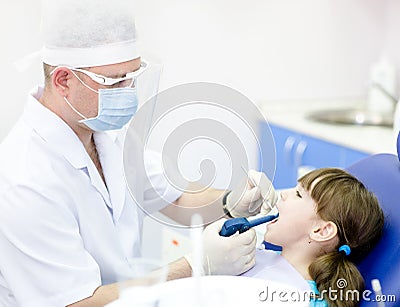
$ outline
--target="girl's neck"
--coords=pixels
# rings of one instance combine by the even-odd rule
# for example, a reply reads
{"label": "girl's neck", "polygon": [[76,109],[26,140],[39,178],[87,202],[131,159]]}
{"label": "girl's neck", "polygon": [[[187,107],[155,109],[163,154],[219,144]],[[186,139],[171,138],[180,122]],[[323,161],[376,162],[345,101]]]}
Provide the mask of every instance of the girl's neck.
{"label": "girl's neck", "polygon": [[308,269],[310,265],[313,261],[314,260],[312,256],[304,254],[299,253],[298,250],[296,251],[285,249],[283,249],[281,254],[298,272],[302,275],[304,279],[308,280],[312,279],[309,273]]}

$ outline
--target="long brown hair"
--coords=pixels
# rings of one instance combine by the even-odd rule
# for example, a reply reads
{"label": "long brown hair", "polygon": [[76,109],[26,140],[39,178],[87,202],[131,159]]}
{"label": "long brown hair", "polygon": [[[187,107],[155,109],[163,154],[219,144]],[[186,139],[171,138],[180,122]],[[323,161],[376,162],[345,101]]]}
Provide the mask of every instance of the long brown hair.
{"label": "long brown hair", "polygon": [[[315,280],[318,289],[330,306],[357,306],[364,290],[364,281],[354,262],[360,261],[373,247],[382,235],[384,223],[384,214],[375,196],[357,179],[343,170],[334,168],[323,168],[310,172],[298,180],[309,193],[317,206],[317,213],[324,221],[331,221],[336,224],[338,231],[338,245],[335,250],[318,257],[309,267],[309,274]],[[343,252],[339,252],[338,248],[346,244],[351,248],[351,252],[348,256]],[[336,293],[336,296],[328,295],[328,293]]]}

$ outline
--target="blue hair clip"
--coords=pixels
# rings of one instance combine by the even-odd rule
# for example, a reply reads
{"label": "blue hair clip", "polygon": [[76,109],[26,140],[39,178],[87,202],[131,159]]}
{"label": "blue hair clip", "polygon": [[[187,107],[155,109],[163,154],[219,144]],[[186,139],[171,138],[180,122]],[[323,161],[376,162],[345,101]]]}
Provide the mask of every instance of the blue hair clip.
{"label": "blue hair clip", "polygon": [[350,249],[349,245],[345,244],[345,245],[340,246],[338,250],[340,252],[344,251],[343,252],[347,255],[345,256],[349,256],[351,252],[351,247]]}

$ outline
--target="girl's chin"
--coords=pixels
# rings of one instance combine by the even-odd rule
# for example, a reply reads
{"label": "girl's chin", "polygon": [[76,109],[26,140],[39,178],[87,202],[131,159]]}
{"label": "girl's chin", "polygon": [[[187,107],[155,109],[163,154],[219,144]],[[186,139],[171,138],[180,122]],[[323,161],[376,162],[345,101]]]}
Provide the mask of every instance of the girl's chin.
{"label": "girl's chin", "polygon": [[264,236],[264,240],[270,242],[270,241],[265,238],[268,238],[273,239],[274,233],[277,231],[274,231],[275,224],[278,220],[279,219],[275,219],[275,220],[271,222],[266,225],[266,228]]}
{"label": "girl's chin", "polygon": [[264,241],[265,241],[272,244],[276,245],[280,245],[279,244],[272,235],[266,233],[264,236]]}

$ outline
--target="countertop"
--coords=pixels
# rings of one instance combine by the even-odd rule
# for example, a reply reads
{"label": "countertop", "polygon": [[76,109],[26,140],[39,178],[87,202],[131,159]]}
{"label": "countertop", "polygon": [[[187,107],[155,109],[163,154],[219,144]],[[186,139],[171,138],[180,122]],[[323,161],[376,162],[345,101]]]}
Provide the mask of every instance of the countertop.
{"label": "countertop", "polygon": [[257,103],[258,106],[268,123],[274,124],[312,136],[351,148],[373,154],[378,153],[397,153],[394,133],[392,128],[388,127],[353,125],[331,124],[318,122],[307,119],[307,115],[314,111],[320,111],[324,109],[337,109],[359,107],[364,103],[362,100],[352,99],[328,99],[330,100],[294,101],[281,101],[277,102],[269,101],[261,101]]}

